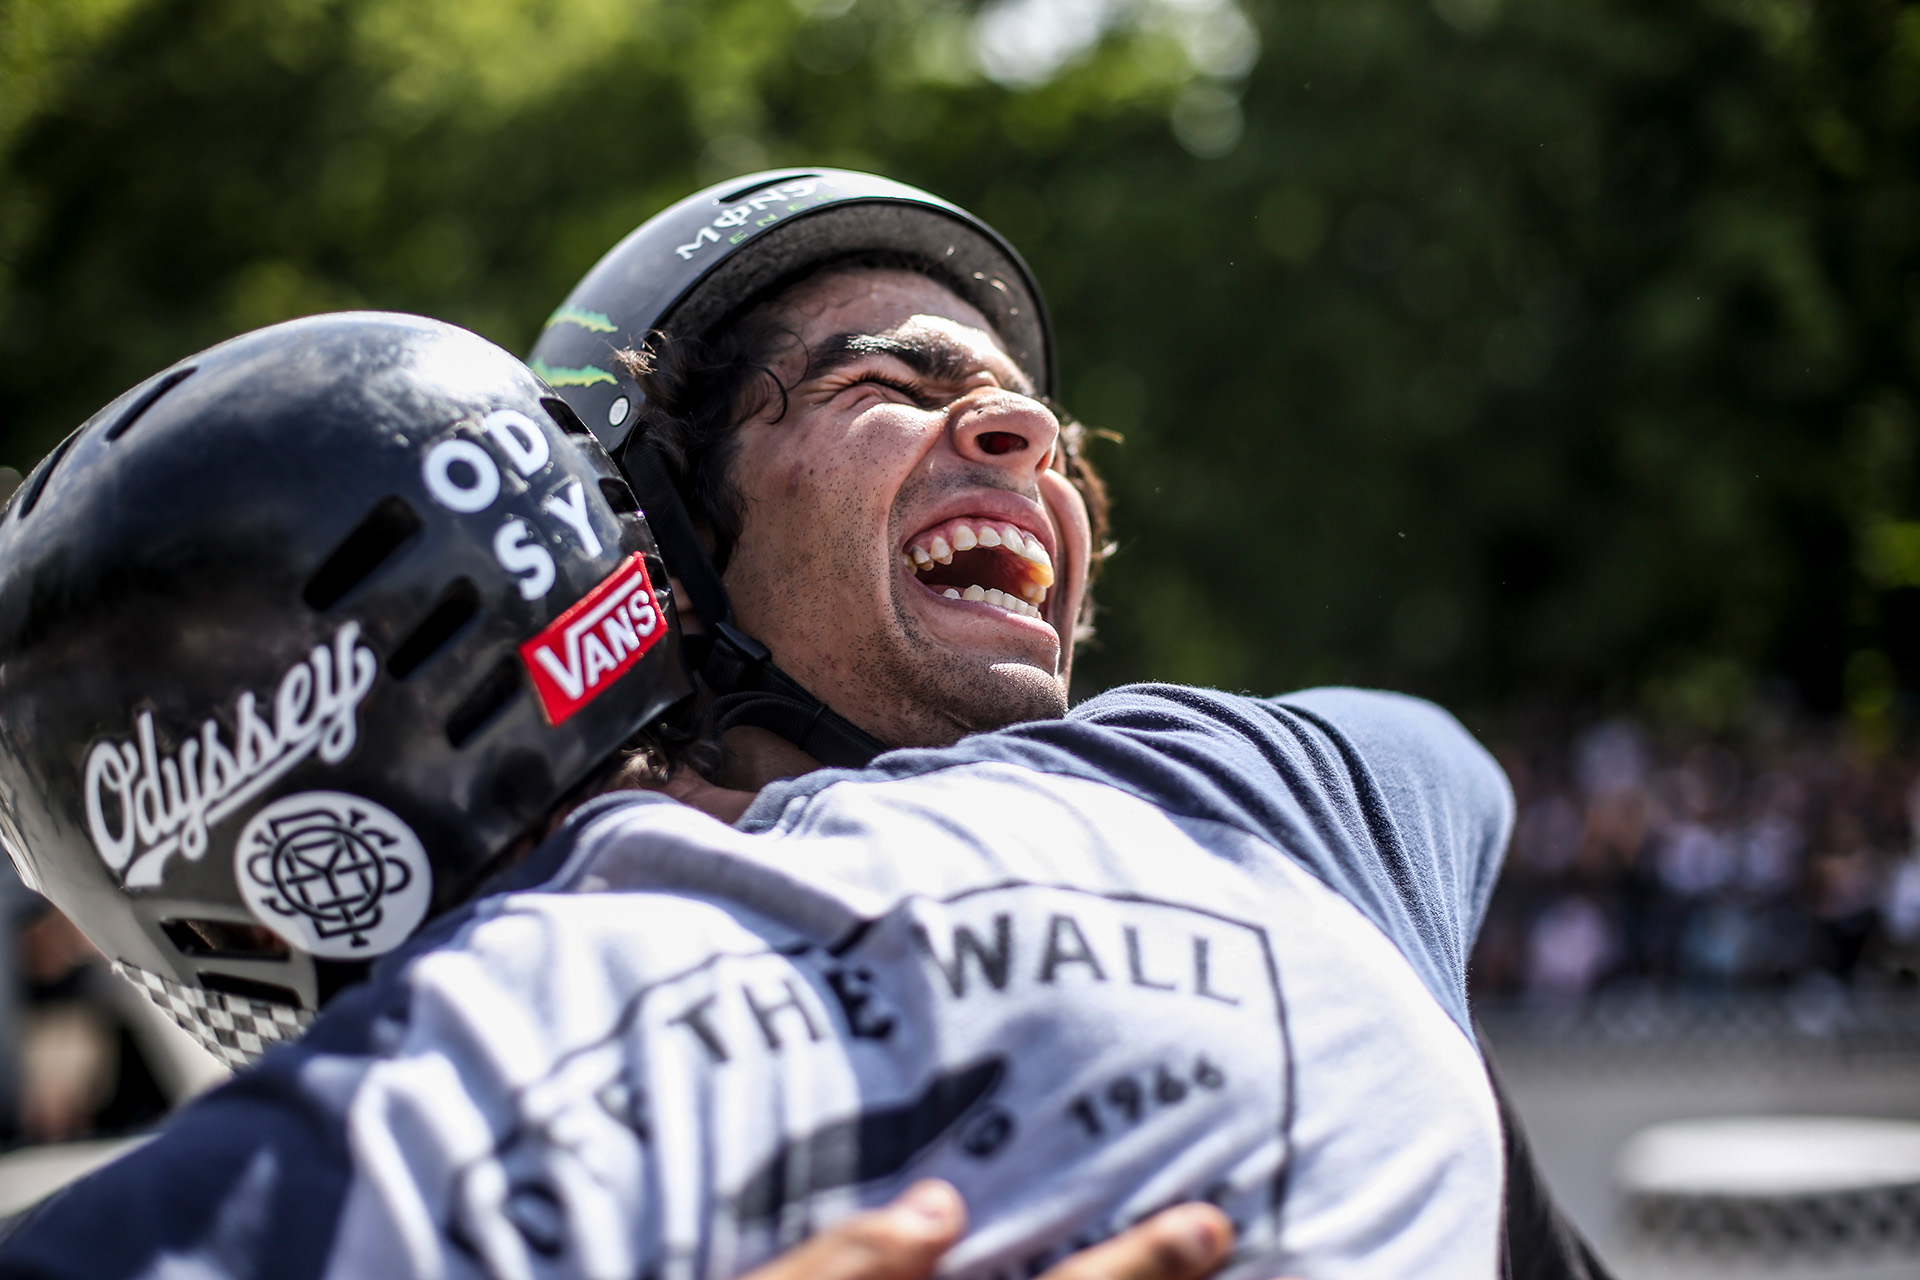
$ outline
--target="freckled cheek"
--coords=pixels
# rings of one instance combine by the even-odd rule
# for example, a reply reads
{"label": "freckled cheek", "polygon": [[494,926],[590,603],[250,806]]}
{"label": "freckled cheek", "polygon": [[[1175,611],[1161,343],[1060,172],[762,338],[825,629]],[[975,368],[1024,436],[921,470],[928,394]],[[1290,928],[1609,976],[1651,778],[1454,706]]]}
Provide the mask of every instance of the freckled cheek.
{"label": "freckled cheek", "polygon": [[808,526],[819,509],[822,477],[818,460],[803,452],[783,452],[778,455],[739,460],[734,469],[732,479],[745,503],[749,525],[759,524],[769,531],[776,527],[786,530]]}
{"label": "freckled cheek", "polygon": [[753,489],[743,489],[747,513],[742,542],[757,559],[766,558],[783,578],[831,580],[835,592],[845,592],[869,562],[891,567],[894,558],[879,544],[885,542],[888,528],[886,499],[870,472],[836,464],[844,460],[826,459],[786,459],[756,476]]}
{"label": "freckled cheek", "polygon": [[784,495],[788,500],[800,498],[810,487],[813,471],[812,467],[803,461],[796,460],[788,464],[784,470],[784,481],[781,488]]}
{"label": "freckled cheek", "polygon": [[[884,541],[891,535],[890,520],[903,493],[909,490],[932,442],[938,442],[939,431],[908,430],[900,421],[875,413],[863,425],[867,428],[844,441],[830,465],[832,470],[816,477],[819,503],[840,513],[843,530],[851,537],[877,536]],[[885,559],[891,566],[893,548],[889,545]]]}

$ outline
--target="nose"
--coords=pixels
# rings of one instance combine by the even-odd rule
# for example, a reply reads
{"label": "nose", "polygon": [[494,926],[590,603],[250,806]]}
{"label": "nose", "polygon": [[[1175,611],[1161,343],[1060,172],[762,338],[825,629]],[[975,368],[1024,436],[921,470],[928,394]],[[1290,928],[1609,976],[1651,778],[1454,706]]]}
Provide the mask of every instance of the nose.
{"label": "nose", "polygon": [[1036,475],[1051,466],[1061,427],[1053,412],[1034,398],[1000,388],[981,388],[955,401],[949,412],[949,428],[956,451],[967,460],[987,463],[1012,472]]}

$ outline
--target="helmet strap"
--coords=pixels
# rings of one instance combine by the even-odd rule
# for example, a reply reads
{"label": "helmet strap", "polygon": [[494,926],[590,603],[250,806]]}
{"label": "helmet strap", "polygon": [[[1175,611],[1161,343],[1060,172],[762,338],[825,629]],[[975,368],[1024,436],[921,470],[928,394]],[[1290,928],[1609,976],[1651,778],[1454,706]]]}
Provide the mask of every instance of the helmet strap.
{"label": "helmet strap", "polygon": [[678,581],[694,611],[710,629],[733,623],[730,601],[660,453],[644,436],[630,438],[619,460],[672,576]]}
{"label": "helmet strap", "polygon": [[768,647],[735,626],[729,598],[658,449],[643,437],[630,438],[620,460],[671,572],[706,627],[706,637],[687,637],[682,651],[715,695],[715,731],[722,734],[733,727],[757,727],[776,734],[828,767],[860,767],[887,748],[884,744],[834,711],[773,663]]}

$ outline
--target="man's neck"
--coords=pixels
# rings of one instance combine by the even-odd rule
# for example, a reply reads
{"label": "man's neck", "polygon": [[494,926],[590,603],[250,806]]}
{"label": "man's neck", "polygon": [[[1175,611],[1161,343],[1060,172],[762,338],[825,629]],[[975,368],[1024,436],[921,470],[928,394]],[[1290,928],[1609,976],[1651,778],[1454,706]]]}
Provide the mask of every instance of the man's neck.
{"label": "man's neck", "polygon": [[[756,728],[739,728],[726,733],[728,756],[725,770],[717,781],[710,781],[694,769],[683,764],[662,780],[643,756],[636,755],[606,778],[595,794],[624,790],[653,790],[728,824],[737,821],[765,785],[783,778],[798,776],[822,767],[816,760],[772,733]],[[549,835],[576,805],[568,804],[551,816],[546,830]]]}
{"label": "man's neck", "polygon": [[735,822],[752,803],[760,789],[773,781],[802,775],[822,767],[817,760],[771,732],[753,726],[729,730],[724,737],[728,751],[728,764],[718,783],[708,781],[691,768],[681,767],[656,790],[728,824]]}
{"label": "man's neck", "polygon": [[782,737],[762,728],[744,726],[728,730],[724,736],[729,758],[724,771],[717,781],[725,788],[754,793],[773,781],[801,776],[824,767],[818,761]]}

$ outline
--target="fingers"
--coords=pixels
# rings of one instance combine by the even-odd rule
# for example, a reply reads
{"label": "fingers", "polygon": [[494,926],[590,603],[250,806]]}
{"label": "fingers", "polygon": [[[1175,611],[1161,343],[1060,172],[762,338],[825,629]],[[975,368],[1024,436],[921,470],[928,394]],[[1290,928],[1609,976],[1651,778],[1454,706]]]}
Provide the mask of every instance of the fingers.
{"label": "fingers", "polygon": [[[914,1184],[887,1206],[859,1214],[814,1237],[745,1276],[742,1280],[922,1280],[930,1275],[942,1254],[958,1240],[966,1225],[966,1209],[957,1191],[946,1182],[928,1179]],[[1158,1274],[1141,1280],[1163,1280]]]}
{"label": "fingers", "polygon": [[[966,1225],[965,1207],[958,1193],[946,1182],[927,1180],[915,1184],[888,1206],[852,1217],[748,1274],[743,1280],[927,1280],[941,1257],[960,1237]],[[1235,1240],[1231,1222],[1216,1206],[1194,1202],[1166,1210],[1110,1240],[1078,1253],[1046,1272],[1040,1280],[1202,1280],[1225,1262]]]}
{"label": "fingers", "polygon": [[1235,1234],[1230,1221],[1220,1209],[1207,1203],[1188,1203],[1164,1211],[1109,1240],[1072,1256],[1045,1273],[1040,1280],[1200,1280],[1222,1265],[1232,1249]]}

